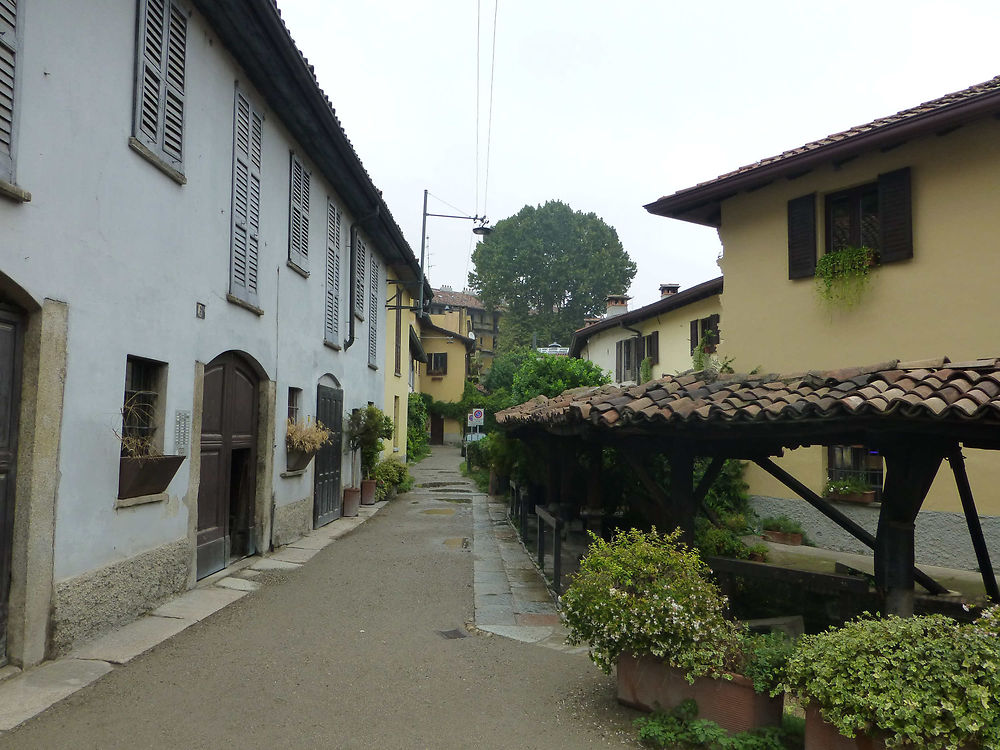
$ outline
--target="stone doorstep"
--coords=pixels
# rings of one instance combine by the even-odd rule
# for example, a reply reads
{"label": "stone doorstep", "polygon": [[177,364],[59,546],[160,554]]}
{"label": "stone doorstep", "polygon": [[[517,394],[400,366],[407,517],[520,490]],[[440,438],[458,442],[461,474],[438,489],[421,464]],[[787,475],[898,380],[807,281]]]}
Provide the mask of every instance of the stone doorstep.
{"label": "stone doorstep", "polygon": [[69,658],[106,661],[116,664],[124,664],[194,624],[198,620],[167,617],[150,616],[144,617],[96,639],[69,654]]}
{"label": "stone doorstep", "polygon": [[317,549],[310,549],[285,546],[270,554],[268,559],[284,562],[302,564],[307,562],[320,551]]}
{"label": "stone doorstep", "polygon": [[247,592],[218,588],[192,589],[167,602],[154,610],[151,614],[158,617],[200,620],[204,619],[246,595]]}
{"label": "stone doorstep", "polygon": [[22,672],[21,668],[11,665],[0,667],[0,683],[17,676]]}

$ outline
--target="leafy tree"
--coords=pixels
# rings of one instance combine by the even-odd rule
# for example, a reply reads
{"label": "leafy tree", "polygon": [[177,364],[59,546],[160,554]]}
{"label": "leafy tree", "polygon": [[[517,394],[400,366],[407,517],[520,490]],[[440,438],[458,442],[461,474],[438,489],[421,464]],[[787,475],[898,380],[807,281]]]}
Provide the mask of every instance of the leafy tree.
{"label": "leafy tree", "polygon": [[532,333],[537,337],[537,345],[544,346],[554,341],[567,345],[574,330],[582,326],[584,318],[604,311],[606,295],[625,292],[636,272],[636,265],[624,250],[615,230],[595,214],[575,211],[567,204],[553,200],[539,206],[526,206],[513,216],[498,222],[494,230],[473,252],[474,271],[469,275],[469,283],[489,309],[505,308],[500,345],[530,344]]}
{"label": "leafy tree", "polygon": [[514,403],[518,404],[540,395],[552,397],[569,388],[603,385],[610,382],[610,376],[598,366],[587,360],[540,354],[524,362],[514,375],[511,396]]}
{"label": "leafy tree", "polygon": [[514,377],[517,371],[524,362],[537,356],[537,352],[529,347],[514,347],[503,352],[495,357],[492,363],[490,371],[485,375],[482,382],[484,387],[491,392],[496,392],[502,389],[509,392],[513,386]]}

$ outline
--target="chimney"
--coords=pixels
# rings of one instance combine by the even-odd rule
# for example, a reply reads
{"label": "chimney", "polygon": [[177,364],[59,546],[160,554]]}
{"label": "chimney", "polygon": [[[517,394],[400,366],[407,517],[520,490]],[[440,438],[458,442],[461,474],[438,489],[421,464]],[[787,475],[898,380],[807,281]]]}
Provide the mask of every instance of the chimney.
{"label": "chimney", "polygon": [[453,288],[449,285],[443,285],[440,287],[440,291],[449,292],[454,292]]}
{"label": "chimney", "polygon": [[601,317],[584,317],[584,327],[594,324],[604,319]]}
{"label": "chimney", "polygon": [[606,314],[608,318],[623,314],[628,311],[628,301],[632,298],[623,294],[621,295],[607,295],[606,300],[607,309]]}
{"label": "chimney", "polygon": [[659,284],[659,289],[661,298],[671,296],[678,293],[681,284],[671,283]]}

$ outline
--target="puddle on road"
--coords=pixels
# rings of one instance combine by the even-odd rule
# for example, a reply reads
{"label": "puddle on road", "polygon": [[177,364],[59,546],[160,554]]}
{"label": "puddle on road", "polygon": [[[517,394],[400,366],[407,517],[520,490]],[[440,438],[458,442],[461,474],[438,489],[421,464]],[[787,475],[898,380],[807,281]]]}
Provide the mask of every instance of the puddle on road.
{"label": "puddle on road", "polygon": [[421,513],[431,515],[453,515],[456,511],[452,509],[429,509],[421,511]]}
{"label": "puddle on road", "polygon": [[422,483],[417,485],[418,488],[428,488],[451,487],[462,487],[466,485],[464,483],[452,482],[433,481]]}
{"label": "puddle on road", "polygon": [[469,538],[448,538],[443,541],[443,545],[451,549],[468,549],[470,545],[470,541]]}
{"label": "puddle on road", "polygon": [[471,504],[471,498],[436,498],[436,501],[441,502],[454,503],[467,504]]}

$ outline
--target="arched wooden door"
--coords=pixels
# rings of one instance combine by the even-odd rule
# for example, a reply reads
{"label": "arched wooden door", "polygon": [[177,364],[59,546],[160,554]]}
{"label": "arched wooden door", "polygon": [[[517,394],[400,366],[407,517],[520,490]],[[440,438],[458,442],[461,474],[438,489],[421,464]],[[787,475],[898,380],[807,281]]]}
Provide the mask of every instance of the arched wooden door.
{"label": "arched wooden door", "polygon": [[234,353],[225,353],[205,366],[201,439],[201,473],[198,498],[197,553],[197,578],[202,578],[224,568],[232,561],[253,554],[255,550],[253,518],[256,481],[259,378],[246,360]]}
{"label": "arched wooden door", "polygon": [[314,529],[341,517],[341,471],[343,456],[343,390],[319,384],[317,388],[317,400],[316,419],[333,432],[330,443],[323,446],[315,457],[314,476]]}
{"label": "arched wooden door", "polygon": [[0,667],[6,662],[6,632],[8,617],[11,576],[15,486],[15,473],[17,454],[18,417],[20,408],[21,344],[23,332],[23,318],[16,309],[0,304]]}

